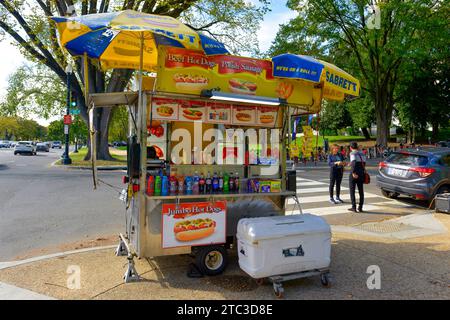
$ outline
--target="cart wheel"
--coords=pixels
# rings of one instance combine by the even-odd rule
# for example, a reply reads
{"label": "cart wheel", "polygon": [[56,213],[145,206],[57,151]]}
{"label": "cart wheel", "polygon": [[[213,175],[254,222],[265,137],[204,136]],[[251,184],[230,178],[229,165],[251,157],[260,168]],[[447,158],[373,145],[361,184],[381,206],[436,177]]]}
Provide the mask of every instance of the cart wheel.
{"label": "cart wheel", "polygon": [[265,280],[265,278],[259,278],[255,280],[257,285],[260,286],[262,286],[264,284]]}
{"label": "cart wheel", "polygon": [[275,282],[273,286],[274,288],[274,293],[276,297],[280,299],[284,297],[284,290],[281,284],[276,284]]}
{"label": "cart wheel", "polygon": [[196,264],[199,269],[203,274],[212,276],[221,274],[225,269],[228,262],[228,258],[226,249],[222,246],[208,246],[204,247],[200,247],[194,251],[196,259]]}
{"label": "cart wheel", "polygon": [[326,287],[330,287],[330,284],[329,273],[324,273],[320,275],[320,279],[323,286]]}

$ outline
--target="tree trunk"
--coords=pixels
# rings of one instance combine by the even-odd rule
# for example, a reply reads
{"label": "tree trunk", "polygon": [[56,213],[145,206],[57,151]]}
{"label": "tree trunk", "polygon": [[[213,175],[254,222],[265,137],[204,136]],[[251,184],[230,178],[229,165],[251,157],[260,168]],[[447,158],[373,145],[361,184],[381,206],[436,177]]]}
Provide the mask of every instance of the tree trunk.
{"label": "tree trunk", "polygon": [[365,139],[369,140],[370,138],[370,134],[368,130],[368,128],[361,128],[361,130],[365,138]]}
{"label": "tree trunk", "polygon": [[439,130],[439,126],[438,122],[432,122],[432,137],[433,141],[437,141]]}

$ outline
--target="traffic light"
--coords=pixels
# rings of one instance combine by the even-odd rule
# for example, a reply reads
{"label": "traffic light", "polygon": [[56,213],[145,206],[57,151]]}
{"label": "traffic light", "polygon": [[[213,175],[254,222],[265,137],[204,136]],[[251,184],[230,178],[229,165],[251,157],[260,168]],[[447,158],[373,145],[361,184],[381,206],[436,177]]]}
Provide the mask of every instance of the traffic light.
{"label": "traffic light", "polygon": [[77,107],[76,92],[74,91],[71,92],[70,106],[71,108],[75,108]]}

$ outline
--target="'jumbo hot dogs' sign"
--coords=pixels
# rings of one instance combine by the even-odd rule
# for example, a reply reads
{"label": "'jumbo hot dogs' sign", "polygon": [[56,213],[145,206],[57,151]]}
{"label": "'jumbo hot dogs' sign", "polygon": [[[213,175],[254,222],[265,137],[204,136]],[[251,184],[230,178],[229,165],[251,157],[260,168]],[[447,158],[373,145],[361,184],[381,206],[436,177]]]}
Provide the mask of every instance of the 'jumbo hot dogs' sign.
{"label": "'jumbo hot dogs' sign", "polygon": [[172,204],[162,204],[162,248],[170,248],[184,246],[216,244],[221,244],[226,242],[226,201],[218,201],[214,202],[203,202]]}

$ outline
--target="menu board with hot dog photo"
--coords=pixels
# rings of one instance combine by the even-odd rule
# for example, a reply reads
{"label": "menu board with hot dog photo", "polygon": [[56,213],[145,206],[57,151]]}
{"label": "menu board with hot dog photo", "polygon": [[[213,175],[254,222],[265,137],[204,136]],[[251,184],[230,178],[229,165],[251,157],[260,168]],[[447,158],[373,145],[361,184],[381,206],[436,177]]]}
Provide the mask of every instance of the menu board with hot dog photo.
{"label": "menu board with hot dog photo", "polygon": [[278,107],[263,106],[259,106],[257,109],[257,117],[256,115],[257,120],[257,124],[262,126],[273,127],[275,124],[277,119]]}
{"label": "menu board with hot dog photo", "polygon": [[205,102],[192,100],[192,101],[187,100],[183,100],[180,104],[179,111],[179,120],[182,121],[205,121],[206,117],[206,106]]}
{"label": "menu board with hot dog photo", "polygon": [[162,204],[162,248],[169,248],[198,245],[221,244],[226,242],[226,201],[217,201],[213,202],[203,202],[171,204]]}
{"label": "menu board with hot dog photo", "polygon": [[246,106],[234,105],[233,108],[233,112],[232,123],[235,125],[239,124],[253,126],[251,125],[255,125],[256,121],[255,122],[256,116],[256,107],[250,107]]}
{"label": "menu board with hot dog photo", "polygon": [[179,101],[175,99],[157,98],[153,98],[152,103],[152,119],[161,120],[178,120],[178,111]]}
{"label": "menu board with hot dog photo", "polygon": [[231,124],[231,105],[227,104],[219,103],[208,103],[207,106],[207,116],[206,121],[209,123],[227,124]]}

